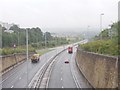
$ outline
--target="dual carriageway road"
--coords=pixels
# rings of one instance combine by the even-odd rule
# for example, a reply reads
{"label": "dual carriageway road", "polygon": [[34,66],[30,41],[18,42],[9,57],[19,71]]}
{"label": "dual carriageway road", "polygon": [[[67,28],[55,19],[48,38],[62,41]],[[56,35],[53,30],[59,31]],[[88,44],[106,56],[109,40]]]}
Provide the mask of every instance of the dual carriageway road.
{"label": "dual carriageway road", "polygon": [[[0,82],[0,83],[2,86],[2,88],[31,88],[31,85],[34,85],[35,89],[36,88],[34,84],[36,83],[38,84],[38,77],[37,79],[36,74],[40,75],[40,74],[41,73],[40,83],[42,85],[38,85],[38,87],[37,88],[71,88],[91,88],[91,87],[87,81],[79,70],[77,66],[75,60],[76,50],[75,46],[73,49],[73,53],[71,54],[68,53],[67,50],[63,50],[66,48],[64,47],[58,47],[53,50],[48,52],[40,57],[40,61],[37,63],[31,63],[31,61],[29,60],[27,60],[23,63],[14,68],[8,72],[2,75],[2,82]],[[48,64],[45,64],[50,61],[51,60],[52,60],[48,65],[44,71],[45,72],[42,72],[41,71],[43,67],[44,67]],[[66,60],[70,61],[68,62],[70,63],[65,63]],[[46,77],[46,72],[48,72],[48,74]],[[57,53],[59,53],[58,56],[57,54],[56,56]],[[54,63],[53,61],[52,59],[54,59]],[[55,56],[56,55],[54,58],[52,57]],[[47,69],[50,68],[50,70]],[[50,66],[51,63],[51,68]]]}

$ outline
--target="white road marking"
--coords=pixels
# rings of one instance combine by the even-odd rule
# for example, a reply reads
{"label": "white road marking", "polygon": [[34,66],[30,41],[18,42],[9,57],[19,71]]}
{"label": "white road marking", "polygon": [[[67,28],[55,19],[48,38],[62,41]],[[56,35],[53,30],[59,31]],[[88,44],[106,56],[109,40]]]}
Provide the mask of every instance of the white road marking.
{"label": "white road marking", "polygon": [[11,86],[12,89],[14,86]]}
{"label": "white road marking", "polygon": [[19,81],[21,78],[20,76]]}
{"label": "white road marking", "polygon": [[53,57],[53,55],[50,59],[49,57],[49,61],[48,59],[46,63],[44,63],[44,64],[35,75],[34,78],[33,77],[28,86],[29,87],[31,87],[33,84],[34,80],[36,80],[36,77],[40,75],[39,74],[43,68]]}
{"label": "white road marking", "polygon": [[61,76],[61,80],[62,82],[62,78]]}
{"label": "white road marking", "polygon": [[72,54],[70,67],[73,78],[75,83],[77,87],[77,88],[81,88],[80,82],[79,84],[77,77],[76,76],[75,70],[74,72],[73,69],[75,68],[73,64],[73,60],[74,60],[75,53],[73,54]]}

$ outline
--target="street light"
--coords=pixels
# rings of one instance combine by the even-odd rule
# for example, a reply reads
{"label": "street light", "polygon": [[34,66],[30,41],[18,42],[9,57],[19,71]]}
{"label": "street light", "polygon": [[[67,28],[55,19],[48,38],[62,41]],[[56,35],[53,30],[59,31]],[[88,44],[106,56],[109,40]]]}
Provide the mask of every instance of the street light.
{"label": "street light", "polygon": [[27,88],[28,86],[28,29],[26,29],[26,53],[27,65]]}
{"label": "street light", "polygon": [[108,30],[109,30],[108,34],[109,34],[110,39],[112,39],[112,27],[111,29],[112,25],[109,25]]}
{"label": "street light", "polygon": [[[100,16],[100,31],[102,31],[102,17],[104,14],[105,13],[101,13]],[[102,33],[101,35],[101,41],[102,39]]]}
{"label": "street light", "polygon": [[29,84],[28,79],[28,29],[26,29],[25,33],[26,31],[26,53],[27,65],[27,72],[26,70],[27,76],[27,89],[28,87],[28,82]]}
{"label": "street light", "polygon": [[46,50],[46,45],[47,47],[46,42],[46,32],[44,33],[45,41],[45,48]]}
{"label": "street light", "polygon": [[87,29],[87,40],[89,37],[89,30],[90,26],[88,24]]}
{"label": "street light", "polygon": [[28,30],[26,28],[26,48],[27,52],[26,50],[27,61],[28,59]]}
{"label": "street light", "polygon": [[18,48],[19,46],[19,30],[18,32]]}
{"label": "street light", "polygon": [[18,34],[18,48],[19,46],[19,31],[16,30],[16,31]]}

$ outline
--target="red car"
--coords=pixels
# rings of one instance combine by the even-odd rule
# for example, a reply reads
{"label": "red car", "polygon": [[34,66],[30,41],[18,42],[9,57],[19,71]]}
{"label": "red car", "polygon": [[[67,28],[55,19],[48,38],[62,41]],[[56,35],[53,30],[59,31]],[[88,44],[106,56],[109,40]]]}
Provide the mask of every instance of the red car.
{"label": "red car", "polygon": [[67,61],[66,59],[65,63],[69,63],[68,59]]}
{"label": "red car", "polygon": [[68,47],[68,53],[73,53],[73,48],[72,47]]}

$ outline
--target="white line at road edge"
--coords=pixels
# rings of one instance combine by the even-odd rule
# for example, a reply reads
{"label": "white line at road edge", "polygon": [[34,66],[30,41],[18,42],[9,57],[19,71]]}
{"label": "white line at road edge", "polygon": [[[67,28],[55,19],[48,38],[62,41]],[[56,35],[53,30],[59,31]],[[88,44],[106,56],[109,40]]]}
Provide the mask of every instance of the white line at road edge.
{"label": "white line at road edge", "polygon": [[[38,70],[38,72],[36,72],[35,76],[32,79],[28,85],[29,88],[33,87],[33,85],[32,84],[36,84],[34,83],[34,80],[36,80],[36,78],[39,78],[37,77],[45,65],[47,64],[53,57],[49,58],[49,60],[46,63],[43,64],[43,66]],[[35,85],[34,86],[35,86]]]}
{"label": "white line at road edge", "polygon": [[[39,77],[38,78],[39,74],[45,65],[52,59],[54,59],[54,57],[56,57],[63,51],[66,49],[62,49],[64,50],[59,51],[59,53],[58,53],[54,56],[53,55],[50,59],[49,57],[49,61],[48,59],[47,62],[43,64],[43,65],[34,76],[28,85],[28,88],[35,88],[36,84],[36,79],[40,78]],[[56,55],[57,55],[57,56],[56,56]]]}
{"label": "white line at road edge", "polygon": [[[2,84],[4,82],[12,76],[17,73],[19,73],[15,71],[15,72],[11,74],[3,80],[2,79],[2,83],[1,81],[0,84]],[[17,68],[14,69],[17,70]],[[0,75],[0,77],[1,77],[1,76]]]}
{"label": "white line at road edge", "polygon": [[[81,88],[81,87],[80,83],[79,83],[75,74],[75,71],[73,71],[74,67],[72,61],[73,63],[73,58],[75,54],[75,51],[73,55],[72,53],[71,60],[70,67],[73,78],[75,83],[77,87],[77,88]],[[82,90],[83,89],[81,89],[81,90]]]}

